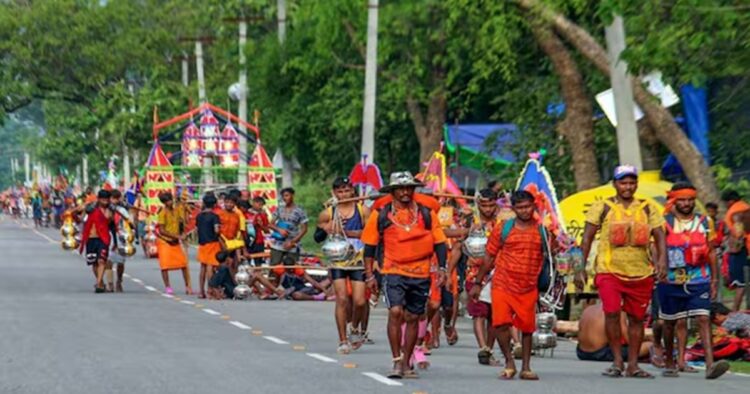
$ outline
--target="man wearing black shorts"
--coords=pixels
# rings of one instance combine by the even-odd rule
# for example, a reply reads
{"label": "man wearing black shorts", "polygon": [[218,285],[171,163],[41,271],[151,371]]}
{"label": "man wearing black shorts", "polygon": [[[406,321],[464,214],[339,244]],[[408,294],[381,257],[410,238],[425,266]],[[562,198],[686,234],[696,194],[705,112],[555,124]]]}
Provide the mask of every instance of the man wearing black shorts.
{"label": "man wearing black shorts", "polygon": [[111,194],[106,190],[100,190],[98,193],[96,206],[88,212],[87,218],[84,225],[82,242],[80,252],[85,246],[85,254],[87,265],[92,266],[92,270],[96,279],[95,290],[96,294],[105,292],[105,287],[103,281],[104,272],[106,267],[109,256],[109,249],[112,238],[112,220],[113,214],[109,207]]}
{"label": "man wearing black shorts", "polygon": [[[337,203],[319,213],[318,225],[314,237],[317,242],[324,242],[330,234],[337,234],[345,236],[352,248],[351,257],[345,261],[332,263],[332,267],[339,267],[330,270],[336,297],[335,317],[339,336],[339,345],[337,351],[342,354],[347,354],[361,346],[364,339],[363,334],[360,330],[360,324],[366,312],[367,301],[365,295],[366,290],[364,282],[362,253],[364,246],[360,237],[370,211],[358,202],[349,202]],[[355,194],[354,188],[348,177],[339,177],[334,182],[332,188],[336,201],[340,201],[352,198]],[[351,338],[347,337],[346,327],[350,309],[352,327]],[[351,285],[351,296],[347,286]]]}
{"label": "man wearing black shorts", "polygon": [[[398,172],[391,175],[390,184],[382,189],[380,193],[390,193],[393,201],[388,203],[379,210],[372,213],[362,234],[362,240],[365,245],[365,275],[367,284],[374,293],[378,286],[373,275],[373,266],[376,248],[380,245],[383,250],[382,286],[386,297],[386,304],[389,310],[388,321],[388,336],[393,358],[393,371],[389,374],[389,378],[418,378],[417,374],[410,362],[418,337],[418,317],[425,313],[430,284],[431,257],[436,254],[439,270],[437,277],[438,288],[445,284],[447,255],[446,238],[439,224],[437,215],[428,208],[414,201],[415,188],[423,185],[415,180],[409,172]],[[402,323],[406,323],[404,346],[402,348]]]}

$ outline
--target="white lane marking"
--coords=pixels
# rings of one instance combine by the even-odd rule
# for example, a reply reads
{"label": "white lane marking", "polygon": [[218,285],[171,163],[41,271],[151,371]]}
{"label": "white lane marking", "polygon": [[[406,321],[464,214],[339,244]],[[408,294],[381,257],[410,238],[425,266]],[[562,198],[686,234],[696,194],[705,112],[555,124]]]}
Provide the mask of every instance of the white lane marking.
{"label": "white lane marking", "polygon": [[194,301],[186,300],[181,300],[180,302],[187,305],[195,305],[195,302]]}
{"label": "white lane marking", "polygon": [[49,242],[57,244],[56,243],[58,242],[35,229],[32,229],[33,232],[49,241]]}
{"label": "white lane marking", "polygon": [[141,284],[143,284],[143,281],[137,278],[132,278],[131,280],[136,283]]}
{"label": "white lane marking", "polygon": [[211,315],[220,315],[221,313],[211,309],[207,308],[203,309],[202,308],[203,312],[204,312]]}
{"label": "white lane marking", "polygon": [[290,343],[279,338],[272,336],[264,336],[263,338],[269,341],[273,342],[277,344],[285,345]]}
{"label": "white lane marking", "polygon": [[317,360],[328,363],[335,363],[338,361],[334,359],[317,353],[306,353],[306,355]]}
{"label": "white lane marking", "polygon": [[149,291],[156,292],[157,290],[157,289],[151,286],[145,286],[145,290],[146,289]]}
{"label": "white lane marking", "polygon": [[161,295],[166,298],[174,298],[174,296],[170,294],[162,293]]}
{"label": "white lane marking", "polygon": [[126,273],[125,273],[124,272],[123,277],[128,278],[132,277],[128,274]]}
{"label": "white lane marking", "polygon": [[326,276],[328,273],[328,271],[326,270],[312,269],[306,269],[306,272],[311,275],[320,276]]}
{"label": "white lane marking", "polygon": [[402,386],[403,384],[397,381],[388,378],[384,376],[374,372],[363,372],[362,374],[365,376],[369,377],[381,383],[391,386]]}
{"label": "white lane marking", "polygon": [[236,321],[230,321],[229,323],[234,326],[240,329],[247,330],[251,330],[251,327],[240,322]]}

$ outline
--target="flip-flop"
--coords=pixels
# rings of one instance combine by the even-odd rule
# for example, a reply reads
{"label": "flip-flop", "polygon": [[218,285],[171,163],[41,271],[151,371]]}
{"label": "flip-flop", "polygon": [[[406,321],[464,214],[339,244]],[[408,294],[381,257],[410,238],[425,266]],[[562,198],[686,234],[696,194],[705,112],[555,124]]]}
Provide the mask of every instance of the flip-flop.
{"label": "flip-flop", "polygon": [[689,365],[686,365],[682,367],[679,367],[679,372],[686,373],[699,373],[699,370]]}
{"label": "flip-flop", "polygon": [[655,367],[661,369],[666,367],[663,355],[657,355],[654,346],[650,346],[649,350],[650,360],[651,364]]}
{"label": "flip-flop", "polygon": [[662,371],[662,377],[671,378],[675,378],[679,377],[679,373],[678,369],[674,368],[667,368]]}
{"label": "flip-flop", "polygon": [[392,371],[386,376],[390,379],[401,379],[404,377],[404,373],[401,368],[401,363],[403,359],[403,355],[392,359],[393,367]]}
{"label": "flip-flop", "polygon": [[655,379],[655,377],[651,374],[644,370],[639,368],[635,371],[631,373],[626,373],[626,377],[628,378],[639,379]]}
{"label": "flip-flop", "polygon": [[608,377],[611,378],[621,378],[623,375],[623,370],[613,364],[602,372],[602,376]]}
{"label": "flip-flop", "polygon": [[490,365],[490,357],[492,356],[491,352],[488,349],[484,348],[479,351],[477,355],[479,364],[482,365]]}
{"label": "flip-flop", "polygon": [[730,370],[730,364],[725,360],[719,360],[713,364],[710,368],[706,370],[706,379],[711,380],[717,379],[724,374]]}
{"label": "flip-flop", "polygon": [[499,374],[498,378],[502,380],[513,380],[517,372],[517,370],[512,368],[506,368]]}
{"label": "flip-flop", "polygon": [[534,372],[529,370],[530,371],[522,371],[519,376],[520,380],[533,381],[537,381],[539,380],[539,376],[535,373]]}
{"label": "flip-flop", "polygon": [[419,378],[419,374],[413,369],[409,369],[405,371],[404,371],[402,376],[403,376],[404,379],[417,379]]}

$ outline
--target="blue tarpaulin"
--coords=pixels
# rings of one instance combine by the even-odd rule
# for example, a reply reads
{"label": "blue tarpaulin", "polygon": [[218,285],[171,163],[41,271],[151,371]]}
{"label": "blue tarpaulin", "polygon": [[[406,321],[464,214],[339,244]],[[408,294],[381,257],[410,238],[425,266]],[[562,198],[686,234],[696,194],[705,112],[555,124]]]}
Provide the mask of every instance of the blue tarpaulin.
{"label": "blue tarpaulin", "polygon": [[[460,124],[456,125],[446,125],[445,130],[445,142],[451,154],[459,147],[463,155],[463,152],[487,156],[487,152],[491,158],[506,165],[513,162],[517,159],[509,147],[516,141],[516,134],[517,126],[514,124]],[[489,139],[494,142],[493,146],[488,146],[486,141]]]}
{"label": "blue tarpaulin", "polygon": [[[707,99],[707,92],[705,88],[699,88],[689,84],[681,86],[680,90],[685,122],[684,121],[683,127],[688,137],[703,156],[706,162],[710,164],[710,156],[708,136],[709,128],[709,121]],[[672,179],[680,177],[683,173],[681,166],[674,156],[671,153],[667,158],[662,168],[662,173],[668,179]]]}

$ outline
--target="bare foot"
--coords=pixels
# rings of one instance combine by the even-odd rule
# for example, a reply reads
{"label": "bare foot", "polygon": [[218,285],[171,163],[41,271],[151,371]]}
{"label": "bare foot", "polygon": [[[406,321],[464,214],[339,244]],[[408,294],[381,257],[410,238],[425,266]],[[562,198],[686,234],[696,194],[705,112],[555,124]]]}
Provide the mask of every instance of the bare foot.
{"label": "bare foot", "polygon": [[193,288],[188,287],[187,286],[185,291],[187,296],[188,295],[193,295],[194,293],[192,289]]}

